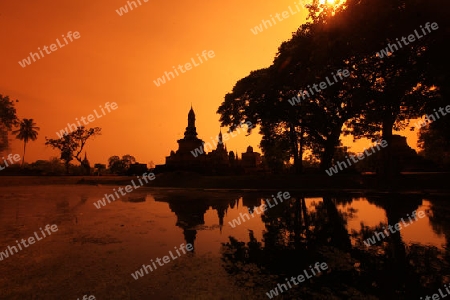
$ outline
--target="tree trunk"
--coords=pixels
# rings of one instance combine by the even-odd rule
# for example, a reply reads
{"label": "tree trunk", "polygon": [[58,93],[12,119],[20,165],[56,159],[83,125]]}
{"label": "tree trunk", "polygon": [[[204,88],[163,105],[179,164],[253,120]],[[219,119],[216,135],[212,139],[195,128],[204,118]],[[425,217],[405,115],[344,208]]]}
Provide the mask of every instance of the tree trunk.
{"label": "tree trunk", "polygon": [[21,167],[23,167],[24,163],[25,154],[26,150],[26,143],[24,140],[24,149],[23,154]]}
{"label": "tree trunk", "polygon": [[304,140],[304,136],[303,126],[301,125],[300,129],[299,154],[299,159],[300,159],[298,171],[299,174],[303,173],[303,156]]}
{"label": "tree trunk", "polygon": [[298,146],[297,135],[295,131],[295,127],[291,122],[289,125],[289,133],[291,145],[292,152],[294,157],[294,164],[295,174],[298,174],[299,169],[298,167],[299,163],[298,150]]}
{"label": "tree trunk", "polygon": [[65,161],[66,175],[69,175],[69,168],[70,162],[69,161]]}
{"label": "tree trunk", "polygon": [[392,143],[393,129],[394,120],[390,114],[384,118],[382,126],[382,138],[386,141],[388,146],[382,150],[382,160],[380,174],[378,174],[383,181],[383,183],[391,183],[393,178],[396,174],[396,169],[395,171],[393,162],[392,153]]}
{"label": "tree trunk", "polygon": [[346,221],[339,212],[335,202],[331,199],[333,198],[327,196],[323,198],[323,203],[327,213],[328,221],[328,225],[332,229],[329,236],[330,242],[333,246],[346,252],[351,251],[352,247],[351,241],[348,232],[346,228]]}
{"label": "tree trunk", "polygon": [[304,197],[301,197],[300,200],[301,211],[303,212],[303,216],[305,231],[306,243],[309,244],[311,243],[309,243],[311,240],[310,225],[309,223],[307,211],[306,202]]}
{"label": "tree trunk", "polygon": [[336,148],[339,144],[339,140],[341,132],[342,127],[343,123],[336,125],[336,126],[333,130],[333,131],[328,137],[325,143],[324,147],[324,151],[322,155],[321,160],[320,167],[322,171],[324,171],[328,169],[332,166],[332,162],[335,152]]}

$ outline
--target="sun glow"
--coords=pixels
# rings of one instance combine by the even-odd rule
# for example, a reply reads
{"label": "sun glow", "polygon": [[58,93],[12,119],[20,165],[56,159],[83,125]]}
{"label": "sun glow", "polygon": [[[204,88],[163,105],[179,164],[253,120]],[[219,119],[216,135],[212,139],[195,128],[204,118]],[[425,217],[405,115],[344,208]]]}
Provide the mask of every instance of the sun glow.
{"label": "sun glow", "polygon": [[331,4],[331,5],[335,4],[336,1],[334,0],[319,0],[321,1],[318,3],[322,4]]}

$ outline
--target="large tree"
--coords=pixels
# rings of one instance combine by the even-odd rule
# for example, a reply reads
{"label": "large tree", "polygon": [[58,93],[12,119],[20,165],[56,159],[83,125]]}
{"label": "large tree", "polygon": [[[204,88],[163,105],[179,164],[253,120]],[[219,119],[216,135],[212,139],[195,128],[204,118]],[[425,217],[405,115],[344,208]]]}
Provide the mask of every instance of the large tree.
{"label": "large tree", "polygon": [[35,141],[37,138],[38,132],[40,129],[33,120],[34,119],[24,119],[20,121],[19,128],[18,130],[15,130],[11,133],[16,134],[16,138],[23,141],[24,143],[22,162],[22,167],[24,163],[25,154],[26,150],[26,144],[30,141]]}
{"label": "large tree", "polygon": [[59,139],[51,139],[45,138],[46,140],[45,144],[50,146],[55,149],[59,150],[61,154],[59,159],[63,160],[66,168],[66,172],[68,175],[70,163],[74,158],[81,164],[82,162],[81,154],[84,147],[86,143],[89,138],[97,136],[101,134],[101,128],[97,127],[86,129],[82,126],[76,130],[64,135]]}
{"label": "large tree", "polygon": [[[248,118],[255,124],[280,128],[280,137],[288,136],[291,142],[290,152],[297,166],[302,157],[304,146],[321,158],[321,169],[327,169],[332,163],[335,150],[339,143],[341,134],[353,133],[356,138],[365,137],[374,139],[382,137],[390,143],[393,130],[406,128],[409,119],[420,116],[425,107],[432,106],[436,101],[435,85],[444,83],[445,73],[441,67],[437,77],[430,64],[430,53],[437,55],[448,64],[445,52],[439,50],[443,45],[445,33],[448,29],[448,22],[442,8],[449,5],[440,0],[433,2],[422,0],[387,0],[373,1],[349,0],[336,10],[312,5],[310,9],[312,22],[302,25],[289,41],[282,43],[272,65],[265,69],[252,72],[245,78],[238,81],[232,91],[226,95],[224,101],[218,110],[223,125],[234,125],[239,120]],[[442,26],[442,30],[423,37],[408,48],[389,53],[383,59],[376,53],[391,43],[396,43],[396,38],[410,34],[421,25],[433,19]],[[339,82],[291,106],[288,101],[300,96],[314,84],[318,84],[338,69],[348,69],[351,75]],[[389,167],[390,151],[386,150],[385,168]],[[263,130],[263,140],[274,138],[264,136],[272,130]],[[433,62],[440,61],[434,57]]]}
{"label": "large tree", "polygon": [[[365,97],[360,99],[363,108],[347,125],[356,138],[365,137],[374,139],[381,137],[391,144],[393,130],[406,129],[410,119],[415,118],[426,112],[426,107],[435,107],[438,99],[438,90],[444,87],[441,74],[448,74],[448,59],[443,49],[450,49],[444,41],[449,29],[449,24],[447,14],[449,3],[441,0],[430,1],[420,0],[381,0],[376,2],[349,0],[346,4],[346,9],[337,14],[324,26],[329,28],[325,34],[328,39],[336,39],[341,42],[334,44],[333,55],[341,59],[357,58],[354,64],[357,74],[358,82],[364,87]],[[391,148],[389,147],[383,151],[384,162],[381,169],[384,175],[392,175],[392,161]],[[424,35],[420,27],[428,22],[436,22],[440,29]],[[408,37],[409,45],[401,44],[402,37]],[[381,49],[385,49],[390,53],[380,57]],[[419,33],[419,39],[413,34],[416,29]],[[409,41],[411,34],[415,41]]]}
{"label": "large tree", "polygon": [[[4,96],[0,94],[0,152],[8,149],[9,144],[8,141],[8,131],[12,130],[13,126],[15,126],[20,122],[16,114],[16,111],[13,100],[10,100],[8,96]],[[15,102],[19,102],[16,99]]]}

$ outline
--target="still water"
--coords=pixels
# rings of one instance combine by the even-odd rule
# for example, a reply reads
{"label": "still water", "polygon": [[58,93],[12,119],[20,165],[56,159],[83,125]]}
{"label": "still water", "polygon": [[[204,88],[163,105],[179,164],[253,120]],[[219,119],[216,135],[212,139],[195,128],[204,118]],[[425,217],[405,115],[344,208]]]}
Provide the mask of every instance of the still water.
{"label": "still water", "polygon": [[[98,299],[269,299],[269,291],[306,272],[311,276],[297,285],[293,283],[279,295],[270,295],[275,299],[410,299],[433,294],[450,281],[449,255],[450,209],[446,197],[405,194],[309,194],[290,192],[291,198],[275,205],[272,195],[276,196],[279,191],[248,191],[165,189],[141,188],[99,209],[92,205],[107,193],[112,193],[113,186],[54,186],[5,187],[0,190],[0,252],[5,251],[22,239],[27,239],[46,225],[56,224],[59,231],[0,260],[0,299],[76,299],[86,295],[93,295]],[[160,265],[139,277],[135,272],[160,258]],[[379,235],[388,225],[402,224],[402,218],[409,226]],[[315,276],[310,275],[315,263],[326,263],[328,268]],[[193,251],[181,252],[180,245],[193,244]],[[378,232],[378,238],[372,245],[363,242]],[[163,256],[169,256],[170,251],[181,254],[162,263]],[[408,219],[414,211],[423,213],[424,218]]]}

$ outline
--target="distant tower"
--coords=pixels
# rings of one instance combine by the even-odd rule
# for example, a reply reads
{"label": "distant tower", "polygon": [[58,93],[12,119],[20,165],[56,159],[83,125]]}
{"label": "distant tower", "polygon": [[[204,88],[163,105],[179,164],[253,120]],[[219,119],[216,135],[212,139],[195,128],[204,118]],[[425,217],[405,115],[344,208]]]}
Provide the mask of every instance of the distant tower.
{"label": "distant tower", "polygon": [[195,114],[191,104],[191,108],[188,114],[188,125],[184,134],[184,139],[188,140],[195,139],[193,140],[197,139],[197,135],[195,124]]}
{"label": "distant tower", "polygon": [[188,113],[188,123],[184,133],[184,138],[177,140],[179,150],[170,152],[170,156],[166,156],[166,166],[167,170],[185,170],[197,172],[201,172],[206,166],[206,160],[207,156],[204,152],[204,142],[197,137],[197,133],[195,125],[195,114],[191,104],[190,110]]}
{"label": "distant tower", "polygon": [[91,175],[90,174],[91,169],[90,164],[87,158],[87,154],[85,151],[85,155],[84,158],[81,163],[81,167],[84,169],[84,173],[87,175]]}
{"label": "distant tower", "polygon": [[83,160],[82,161],[83,164],[85,164],[89,165],[89,162],[87,158],[87,154],[85,151],[85,155]]}
{"label": "distant tower", "polygon": [[226,149],[225,148],[225,147],[223,143],[223,137],[222,135],[221,128],[218,136],[218,139],[217,150],[221,151]]}

